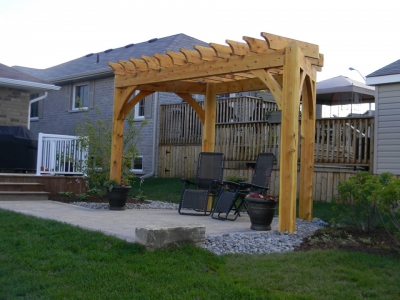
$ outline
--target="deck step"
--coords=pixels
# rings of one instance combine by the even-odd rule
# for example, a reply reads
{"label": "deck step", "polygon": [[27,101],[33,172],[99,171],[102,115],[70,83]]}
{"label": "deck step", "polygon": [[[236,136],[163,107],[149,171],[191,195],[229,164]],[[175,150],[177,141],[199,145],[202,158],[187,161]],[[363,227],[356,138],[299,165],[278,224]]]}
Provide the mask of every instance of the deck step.
{"label": "deck step", "polygon": [[0,182],[0,201],[8,201],[31,200],[48,200],[50,193],[44,191],[45,188],[43,184],[39,183],[12,182]]}
{"label": "deck step", "polygon": [[42,191],[0,191],[0,201],[26,201],[30,200],[34,201],[41,200],[48,200],[50,195],[50,193]]}
{"label": "deck step", "polygon": [[38,183],[32,183],[12,182],[0,182],[0,191],[19,191],[23,192],[24,191],[44,191],[44,184]]}

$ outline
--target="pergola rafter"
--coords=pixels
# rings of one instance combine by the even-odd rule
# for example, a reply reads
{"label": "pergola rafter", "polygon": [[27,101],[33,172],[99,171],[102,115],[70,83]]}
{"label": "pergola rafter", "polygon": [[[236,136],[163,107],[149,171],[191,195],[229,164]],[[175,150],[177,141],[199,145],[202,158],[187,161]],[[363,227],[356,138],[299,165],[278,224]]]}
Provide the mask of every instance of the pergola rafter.
{"label": "pergola rafter", "polygon": [[[282,112],[280,176],[280,207],[279,230],[295,232],[298,142],[298,115],[301,97],[303,106],[301,137],[302,146],[301,161],[300,218],[311,220],[312,214],[312,182],[314,162],[313,146],[314,142],[316,93],[316,72],[321,70],[324,58],[317,45],[291,39],[266,33],[261,33],[262,39],[244,37],[242,42],[226,40],[227,45],[210,43],[208,47],[197,45],[192,49],[182,49],[178,52],[168,51],[164,54],[156,53],[152,56],[144,56],[127,61],[109,62],[115,73],[114,112],[114,122],[111,159],[112,163],[110,178],[119,180],[121,176],[123,121],[131,109],[143,98],[157,91],[164,92],[173,92],[191,105],[199,117],[203,125],[202,151],[213,152],[215,143],[216,95],[221,94],[266,89],[270,90]],[[204,110],[190,94],[205,94]],[[130,99],[135,90],[141,91],[134,97]]]}

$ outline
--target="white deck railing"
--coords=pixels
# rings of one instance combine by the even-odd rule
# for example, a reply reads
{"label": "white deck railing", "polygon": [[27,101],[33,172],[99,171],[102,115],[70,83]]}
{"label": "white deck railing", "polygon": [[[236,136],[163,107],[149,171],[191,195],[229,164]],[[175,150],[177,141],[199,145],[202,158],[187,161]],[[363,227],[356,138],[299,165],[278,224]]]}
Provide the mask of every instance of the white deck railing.
{"label": "white deck railing", "polygon": [[46,174],[80,175],[83,175],[83,169],[86,163],[87,150],[83,148],[78,137],[74,136],[47,134],[39,133],[38,142],[37,164],[36,173],[37,175]]}

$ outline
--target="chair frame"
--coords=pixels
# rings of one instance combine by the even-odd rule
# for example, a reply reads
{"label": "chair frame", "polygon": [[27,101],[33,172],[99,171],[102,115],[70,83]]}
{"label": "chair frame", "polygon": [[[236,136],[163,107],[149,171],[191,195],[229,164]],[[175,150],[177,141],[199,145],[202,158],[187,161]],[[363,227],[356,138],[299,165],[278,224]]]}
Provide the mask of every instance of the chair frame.
{"label": "chair frame", "polygon": [[[219,195],[220,187],[220,182],[222,181],[223,175],[225,157],[223,153],[209,152],[200,152],[199,155],[195,183],[185,178],[180,179],[183,183],[181,196],[178,211],[179,214],[186,215],[203,216],[207,216],[211,214],[214,201],[215,197]],[[208,155],[210,157],[220,156],[221,158],[219,172],[217,178],[201,178],[202,168],[204,159],[207,159]],[[197,203],[200,205],[195,206],[185,205],[185,197],[190,197],[191,195],[198,194],[199,199],[204,196],[201,202]],[[210,195],[212,197],[210,209],[207,209],[209,199]],[[186,210],[192,210],[197,213],[191,212],[186,212]],[[194,186],[194,189],[190,189],[190,186]]]}
{"label": "chair frame", "polygon": [[[257,190],[257,192],[265,196],[266,191],[269,189],[269,183],[275,159],[275,155],[272,153],[258,153],[257,159],[254,173],[252,183],[243,182],[241,183],[236,183],[227,181],[223,181],[219,196],[218,197],[212,214],[212,218],[222,220],[228,220],[235,221],[240,214],[242,207],[247,208],[245,200],[246,195]],[[225,196],[226,190],[225,186],[228,185],[237,185],[235,192],[230,194],[231,197]],[[268,165],[264,168],[261,164],[261,160],[269,157]],[[263,175],[265,175],[263,186],[255,184],[255,182],[259,183],[259,178]],[[233,210],[234,212],[233,217],[229,218],[229,213]],[[235,203],[240,199],[239,206]],[[226,214],[223,216],[220,214]]]}

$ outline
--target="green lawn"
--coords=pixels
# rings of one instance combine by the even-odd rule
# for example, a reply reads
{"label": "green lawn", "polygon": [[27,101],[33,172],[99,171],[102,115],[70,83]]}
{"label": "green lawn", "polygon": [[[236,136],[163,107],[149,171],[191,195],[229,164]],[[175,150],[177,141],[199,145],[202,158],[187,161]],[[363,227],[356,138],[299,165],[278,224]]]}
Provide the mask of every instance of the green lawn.
{"label": "green lawn", "polygon": [[141,189],[146,198],[152,200],[157,200],[171,202],[175,203],[179,203],[182,186],[181,178],[145,178],[140,186],[140,178],[135,178],[132,186],[131,195],[135,196],[139,194]]}
{"label": "green lawn", "polygon": [[0,299],[366,299],[396,299],[400,293],[400,259],[357,253],[349,253],[338,251],[314,251],[306,253],[296,252],[282,254],[244,255],[234,255],[218,256],[199,248],[188,246],[148,252],[141,246],[123,241],[116,238],[53,221],[45,220],[0,209]]}

